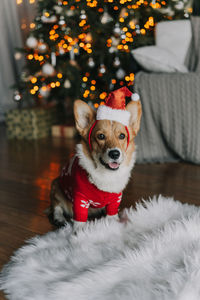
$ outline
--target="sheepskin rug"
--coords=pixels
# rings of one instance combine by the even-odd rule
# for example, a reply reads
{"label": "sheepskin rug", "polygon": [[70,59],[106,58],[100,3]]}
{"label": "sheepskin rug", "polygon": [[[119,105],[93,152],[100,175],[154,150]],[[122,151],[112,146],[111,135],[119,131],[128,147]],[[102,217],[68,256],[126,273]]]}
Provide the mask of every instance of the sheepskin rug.
{"label": "sheepskin rug", "polygon": [[125,210],[129,220],[126,224],[104,218],[95,222],[88,223],[87,228],[75,235],[69,225],[57,231],[48,233],[44,236],[38,236],[28,241],[26,245],[16,252],[9,263],[2,271],[0,285],[10,300],[119,300],[200,300],[200,209],[194,206],[184,205],[170,198],[161,196],[137,205],[137,209]]}

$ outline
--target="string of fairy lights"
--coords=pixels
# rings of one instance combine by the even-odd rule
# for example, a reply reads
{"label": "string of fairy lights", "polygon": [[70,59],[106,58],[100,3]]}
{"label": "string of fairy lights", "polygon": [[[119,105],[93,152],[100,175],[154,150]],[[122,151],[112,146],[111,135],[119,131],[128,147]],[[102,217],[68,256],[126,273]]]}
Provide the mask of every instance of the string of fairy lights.
{"label": "string of fairy lights", "polygon": [[[65,56],[68,63],[68,68],[74,68],[81,73],[81,97],[88,101],[99,100],[91,104],[96,108],[100,105],[103,104],[108,92],[104,90],[97,93],[97,89],[98,81],[103,79],[110,71],[108,67],[103,60],[98,62],[98,67],[95,58],[95,49],[93,33],[87,11],[82,8],[83,1],[79,0],[70,1],[56,0],[52,10],[44,8],[41,15],[36,17],[34,22],[29,23],[31,32],[26,41],[26,58],[30,64],[37,64],[37,71],[32,74],[23,74],[22,78],[28,87],[29,93],[37,99],[48,99],[52,91],[58,89],[72,90],[73,86],[73,81],[58,65],[58,59]],[[112,90],[117,83],[121,86],[126,85],[131,86],[134,81],[134,73],[125,71],[122,65],[121,59],[122,55],[129,54],[133,47],[134,41],[137,35],[146,36],[148,31],[153,29],[156,22],[153,15],[149,16],[142,26],[140,26],[134,16],[135,11],[142,7],[151,7],[151,9],[160,10],[168,4],[163,0],[154,0],[150,1],[142,0],[135,1],[129,0],[103,0],[107,5],[110,3],[113,13],[119,11],[117,19],[113,20],[113,16],[108,12],[107,8],[100,4],[100,0],[84,0],[84,1],[89,10],[95,8],[100,15],[101,26],[106,26],[113,23],[113,32],[105,39],[105,46],[107,55],[113,57],[113,66],[116,75],[109,78],[109,89]],[[80,68],[80,56],[87,57],[86,70]],[[45,26],[49,29],[45,32],[46,36],[41,35],[35,36],[34,31],[39,32]],[[72,28],[73,24],[72,19],[79,14],[79,20],[76,28]],[[21,100],[21,93],[15,92],[15,100]],[[16,0],[17,5],[21,5],[26,0]],[[35,4],[35,0],[29,0],[29,4]],[[189,14],[191,9],[188,9],[185,13]],[[25,29],[24,22],[20,28]],[[169,19],[173,19],[169,14]],[[76,34],[72,34],[74,29]],[[94,68],[97,72],[93,72]]]}

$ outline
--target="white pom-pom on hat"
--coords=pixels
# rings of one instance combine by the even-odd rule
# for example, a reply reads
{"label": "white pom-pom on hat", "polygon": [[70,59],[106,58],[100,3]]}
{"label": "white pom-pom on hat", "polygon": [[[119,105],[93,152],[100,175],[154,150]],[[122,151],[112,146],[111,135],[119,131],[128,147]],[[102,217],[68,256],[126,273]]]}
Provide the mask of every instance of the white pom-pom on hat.
{"label": "white pom-pom on hat", "polygon": [[139,101],[140,97],[137,93],[133,93],[131,96],[131,100],[134,101]]}
{"label": "white pom-pom on hat", "polygon": [[38,43],[38,40],[33,36],[29,36],[26,41],[26,45],[30,48],[34,48],[33,49],[37,47]]}
{"label": "white pom-pom on hat", "polygon": [[54,67],[49,63],[45,63],[42,67],[42,71],[45,76],[53,76],[53,75],[55,71]]}

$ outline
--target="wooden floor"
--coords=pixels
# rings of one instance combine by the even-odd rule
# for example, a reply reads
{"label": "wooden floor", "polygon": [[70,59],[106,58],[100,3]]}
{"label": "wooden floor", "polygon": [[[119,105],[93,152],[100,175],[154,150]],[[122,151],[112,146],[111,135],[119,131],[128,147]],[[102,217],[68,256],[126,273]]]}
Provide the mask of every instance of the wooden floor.
{"label": "wooden floor", "polygon": [[[50,138],[37,141],[23,141],[7,140],[4,127],[0,127],[0,268],[8,261],[14,250],[23,245],[25,240],[30,238],[38,234],[43,234],[53,229],[43,211],[49,206],[49,190],[52,179],[58,175],[61,164],[68,160],[70,153],[74,150],[75,141],[57,138]],[[122,207],[127,207],[133,205],[142,198],[147,199],[151,196],[161,194],[167,196],[173,196],[178,200],[193,204],[200,205],[200,166],[183,163],[175,164],[168,164],[136,165],[134,169],[132,178],[124,194]],[[5,299],[1,292],[0,297],[1,300]]]}

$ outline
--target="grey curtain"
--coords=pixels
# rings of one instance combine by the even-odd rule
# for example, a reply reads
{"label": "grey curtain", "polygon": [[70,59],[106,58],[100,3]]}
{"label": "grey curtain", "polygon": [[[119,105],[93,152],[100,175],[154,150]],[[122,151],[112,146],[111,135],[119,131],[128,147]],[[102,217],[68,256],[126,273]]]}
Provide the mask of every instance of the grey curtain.
{"label": "grey curtain", "polygon": [[[15,60],[15,47],[23,47],[23,41],[25,40],[25,36],[29,30],[29,24],[33,18],[34,10],[34,5],[25,0],[19,5],[16,4],[16,0],[0,0],[0,121],[3,121],[5,112],[10,109],[16,107],[16,105],[13,101],[13,92],[10,88],[10,86],[17,82],[18,79],[21,72],[24,61],[23,58],[19,60]],[[27,27],[25,30],[21,30],[21,25],[25,23]]]}

